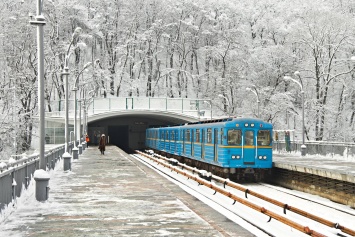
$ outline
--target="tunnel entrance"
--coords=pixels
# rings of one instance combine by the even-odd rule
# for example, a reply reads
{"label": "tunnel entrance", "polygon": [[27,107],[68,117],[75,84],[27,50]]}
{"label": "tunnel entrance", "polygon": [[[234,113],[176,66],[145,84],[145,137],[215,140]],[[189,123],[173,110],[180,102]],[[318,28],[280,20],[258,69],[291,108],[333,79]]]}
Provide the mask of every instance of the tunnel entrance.
{"label": "tunnel entrance", "polygon": [[129,126],[127,125],[122,125],[118,126],[108,126],[108,135],[110,140],[109,141],[110,144],[115,145],[119,147],[126,152],[129,152],[130,148],[129,150]]}

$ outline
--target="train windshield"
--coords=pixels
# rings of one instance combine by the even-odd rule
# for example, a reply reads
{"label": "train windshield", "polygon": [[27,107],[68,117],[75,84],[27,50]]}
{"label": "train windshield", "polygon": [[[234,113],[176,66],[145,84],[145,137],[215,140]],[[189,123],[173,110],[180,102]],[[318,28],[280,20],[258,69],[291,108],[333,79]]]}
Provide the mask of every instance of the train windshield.
{"label": "train windshield", "polygon": [[270,145],[271,141],[271,134],[269,130],[259,130],[258,133],[258,138],[257,136],[258,141],[258,145]]}
{"label": "train windshield", "polygon": [[242,134],[241,130],[231,129],[232,130],[228,130],[228,145],[239,145],[241,144],[241,140]]}
{"label": "train windshield", "polygon": [[245,131],[245,145],[250,146],[254,145],[254,131],[250,131],[252,130],[248,131]]}

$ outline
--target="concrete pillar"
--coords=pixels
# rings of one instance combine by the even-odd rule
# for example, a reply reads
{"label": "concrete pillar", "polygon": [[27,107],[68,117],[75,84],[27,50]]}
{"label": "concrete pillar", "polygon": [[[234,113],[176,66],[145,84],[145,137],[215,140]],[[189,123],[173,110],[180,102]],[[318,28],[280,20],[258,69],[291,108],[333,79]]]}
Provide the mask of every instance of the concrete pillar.
{"label": "concrete pillar", "polygon": [[63,169],[64,171],[71,170],[71,155],[67,152],[65,152],[62,157],[63,157],[64,161],[63,162]]}
{"label": "concrete pillar", "polygon": [[78,159],[78,148],[76,147],[75,146],[72,150],[73,159]]}
{"label": "concrete pillar", "polygon": [[82,142],[82,146],[83,152],[85,150],[87,146],[86,147],[86,142],[84,141]]}
{"label": "concrete pillar", "polygon": [[82,149],[83,150],[82,144],[80,144],[78,145],[79,155],[83,154],[82,153]]}
{"label": "concrete pillar", "polygon": [[45,201],[48,199],[49,193],[49,181],[50,177],[48,173],[44,170],[43,169],[39,169],[35,171],[34,175],[34,179],[36,182],[36,191],[35,193],[37,202],[38,201]]}

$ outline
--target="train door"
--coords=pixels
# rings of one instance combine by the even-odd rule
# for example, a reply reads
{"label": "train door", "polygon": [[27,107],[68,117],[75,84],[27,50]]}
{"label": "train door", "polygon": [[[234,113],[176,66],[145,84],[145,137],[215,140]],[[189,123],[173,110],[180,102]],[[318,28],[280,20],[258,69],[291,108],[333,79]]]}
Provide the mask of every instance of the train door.
{"label": "train door", "polygon": [[202,132],[201,136],[202,134],[201,141],[201,159],[205,159],[205,130],[203,129],[201,129],[201,134]]}
{"label": "train door", "polygon": [[182,130],[182,145],[183,147],[182,148],[183,154],[186,154],[186,144],[185,146],[186,135],[185,137],[186,130]]}
{"label": "train door", "polygon": [[194,137],[195,139],[194,135],[194,131],[192,128],[191,133],[191,156],[194,157]]}
{"label": "train door", "polygon": [[255,143],[255,138],[254,131],[252,130],[246,130],[244,131],[243,142],[243,163],[246,165],[254,165],[255,163],[256,154]]}
{"label": "train door", "polygon": [[218,160],[218,148],[217,150],[218,146],[218,130],[216,127],[214,130],[214,161],[217,162]]}
{"label": "train door", "polygon": [[167,149],[169,152],[171,148],[170,139],[170,131],[166,131],[166,139]]}
{"label": "train door", "polygon": [[176,130],[177,131],[173,131],[174,145],[174,153],[178,152],[177,151],[177,143],[178,131]]}
{"label": "train door", "polygon": [[160,133],[161,138],[160,141],[160,148],[161,150],[165,150],[165,131],[161,130]]}
{"label": "train door", "polygon": [[156,129],[154,132],[154,148],[157,148],[157,145],[158,141],[157,143],[158,139],[158,132]]}

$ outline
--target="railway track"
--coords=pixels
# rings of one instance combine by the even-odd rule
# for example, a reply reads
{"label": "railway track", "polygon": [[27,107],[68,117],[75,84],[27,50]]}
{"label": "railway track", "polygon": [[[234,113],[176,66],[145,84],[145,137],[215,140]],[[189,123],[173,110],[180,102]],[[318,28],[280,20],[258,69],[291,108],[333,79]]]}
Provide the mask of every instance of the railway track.
{"label": "railway track", "polygon": [[[249,188],[220,177],[213,175],[208,172],[199,170],[180,163],[176,160],[167,158],[153,153],[149,154],[137,151],[139,159],[149,159],[151,165],[156,164],[154,168],[161,167],[160,172],[173,173],[179,174],[181,177],[185,177],[189,180],[198,184],[198,188],[210,196],[210,200],[221,203],[227,209],[237,215],[244,220],[258,228],[261,231],[270,236],[278,236],[279,230],[285,235],[284,231],[291,231],[287,236],[291,236],[297,230],[298,234],[302,233],[306,235],[315,236],[355,236],[355,230],[349,228],[343,225],[341,221],[335,222],[306,211],[298,207],[293,206],[270,197],[254,191]],[[213,190],[213,193],[204,189]],[[219,197],[215,199],[217,192]],[[285,229],[285,225],[291,227]],[[239,210],[235,211],[236,205]],[[242,213],[249,213],[246,216]],[[269,219],[265,220],[265,215]],[[254,212],[251,211],[253,208]]]}

